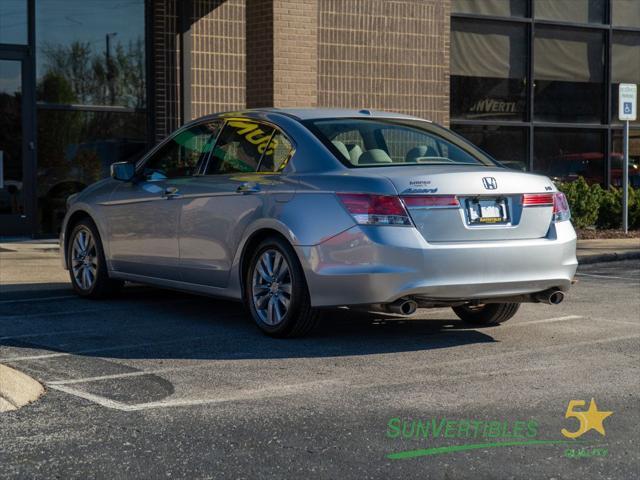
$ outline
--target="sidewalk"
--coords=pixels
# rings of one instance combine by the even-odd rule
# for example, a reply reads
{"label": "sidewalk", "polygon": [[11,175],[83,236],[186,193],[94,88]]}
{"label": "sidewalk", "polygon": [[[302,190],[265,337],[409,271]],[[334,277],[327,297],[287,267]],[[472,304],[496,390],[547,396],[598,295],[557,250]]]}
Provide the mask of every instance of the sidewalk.
{"label": "sidewalk", "polygon": [[583,240],[578,240],[577,255],[580,264],[586,264],[602,262],[640,258],[640,238],[625,238],[623,239],[605,239]]}

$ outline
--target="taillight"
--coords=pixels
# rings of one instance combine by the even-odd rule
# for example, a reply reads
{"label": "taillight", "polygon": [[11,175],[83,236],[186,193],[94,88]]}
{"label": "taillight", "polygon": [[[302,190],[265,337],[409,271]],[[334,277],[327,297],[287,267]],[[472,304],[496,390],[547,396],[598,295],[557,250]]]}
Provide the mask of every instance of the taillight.
{"label": "taillight", "polygon": [[459,207],[459,202],[455,195],[418,195],[416,196],[403,196],[402,199],[407,207]]}
{"label": "taillight", "polygon": [[570,212],[568,203],[565,196],[562,192],[557,192],[553,193],[524,194],[522,198],[522,204],[524,207],[539,206],[553,206],[553,221],[556,222],[568,220],[570,219]]}
{"label": "taillight", "polygon": [[542,194],[524,194],[522,201],[523,206],[552,206],[554,202],[554,194],[550,193],[546,193]]}
{"label": "taillight", "polygon": [[411,221],[406,210],[397,196],[380,195],[357,193],[337,193],[338,197],[358,224],[371,225],[411,225]]}
{"label": "taillight", "polygon": [[556,222],[569,220],[571,218],[569,205],[565,195],[561,192],[556,192],[553,196],[553,220]]}

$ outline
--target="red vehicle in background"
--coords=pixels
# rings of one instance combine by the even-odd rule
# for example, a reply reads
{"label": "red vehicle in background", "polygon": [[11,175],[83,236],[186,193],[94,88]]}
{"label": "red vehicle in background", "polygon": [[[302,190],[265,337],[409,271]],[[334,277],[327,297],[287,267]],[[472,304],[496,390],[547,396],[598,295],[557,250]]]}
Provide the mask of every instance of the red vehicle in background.
{"label": "red vehicle in background", "polygon": [[[600,152],[586,152],[582,153],[571,153],[563,154],[556,158],[548,171],[548,175],[555,181],[566,182],[577,180],[578,177],[582,176],[590,183],[605,184],[604,169],[604,154]],[[622,153],[611,153],[611,185],[618,187],[622,187],[623,161],[623,157]],[[633,157],[629,159],[628,177],[630,185],[635,188],[640,188],[640,159]]]}

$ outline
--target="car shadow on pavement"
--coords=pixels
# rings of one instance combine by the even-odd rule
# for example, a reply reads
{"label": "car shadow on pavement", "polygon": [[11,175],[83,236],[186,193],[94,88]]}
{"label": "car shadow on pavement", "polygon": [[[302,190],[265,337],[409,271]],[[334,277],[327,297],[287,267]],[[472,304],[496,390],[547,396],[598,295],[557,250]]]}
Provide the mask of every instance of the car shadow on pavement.
{"label": "car shadow on pavement", "polygon": [[[263,335],[252,322],[243,304],[147,287],[128,286],[117,298],[98,301],[76,298],[69,289],[67,298],[28,302],[20,295],[6,296],[0,304],[0,350],[7,346],[0,360],[21,356],[60,353],[120,359],[198,359],[219,360],[301,358],[366,355],[437,349],[496,341],[487,332],[491,329],[475,330],[455,319],[449,310],[424,314],[420,311],[411,318],[343,309],[325,310],[320,324],[307,338],[276,339]],[[11,298],[20,299],[12,304]]]}

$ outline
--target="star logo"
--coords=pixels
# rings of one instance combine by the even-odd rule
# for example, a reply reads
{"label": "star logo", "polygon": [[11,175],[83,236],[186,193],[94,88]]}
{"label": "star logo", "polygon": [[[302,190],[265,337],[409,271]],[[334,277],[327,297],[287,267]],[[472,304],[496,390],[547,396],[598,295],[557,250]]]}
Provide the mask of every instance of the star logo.
{"label": "star logo", "polygon": [[580,437],[587,432],[592,429],[605,436],[605,430],[602,422],[608,417],[614,413],[610,411],[599,411],[595,399],[592,398],[589,407],[586,411],[577,411],[575,407],[581,407],[585,406],[586,402],[582,400],[572,400],[570,401],[565,414],[565,418],[574,418],[578,420],[579,424],[579,429],[573,432],[563,428],[561,432],[565,437],[573,439]]}

